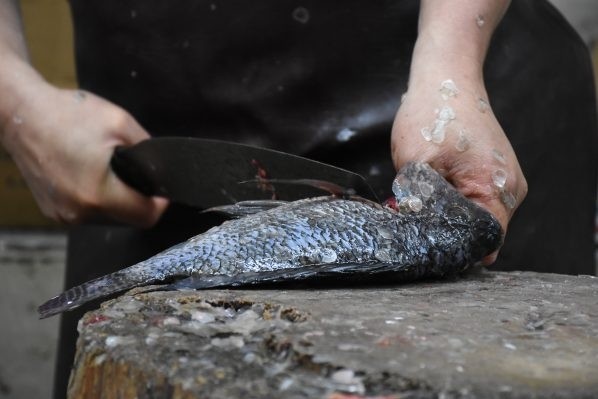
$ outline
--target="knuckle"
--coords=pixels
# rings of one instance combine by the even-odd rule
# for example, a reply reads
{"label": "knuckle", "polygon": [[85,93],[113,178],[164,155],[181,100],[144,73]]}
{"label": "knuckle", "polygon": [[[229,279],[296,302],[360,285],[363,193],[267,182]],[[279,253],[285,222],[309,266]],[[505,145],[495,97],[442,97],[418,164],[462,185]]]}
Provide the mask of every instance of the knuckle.
{"label": "knuckle", "polygon": [[116,109],[115,111],[114,109],[112,116],[113,128],[117,130],[124,130],[130,125],[131,121],[131,117],[124,111],[120,109]]}
{"label": "knuckle", "polygon": [[110,126],[114,129],[121,129],[127,126],[132,118],[127,111],[116,105],[111,105],[103,109],[105,113],[104,115]]}

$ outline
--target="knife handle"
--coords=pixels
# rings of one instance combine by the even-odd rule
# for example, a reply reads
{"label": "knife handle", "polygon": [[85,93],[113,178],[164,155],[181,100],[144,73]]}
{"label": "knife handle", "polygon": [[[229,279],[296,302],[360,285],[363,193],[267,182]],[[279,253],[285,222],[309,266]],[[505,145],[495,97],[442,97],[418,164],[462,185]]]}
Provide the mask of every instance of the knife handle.
{"label": "knife handle", "polygon": [[136,145],[126,147],[122,146],[116,147],[110,161],[110,166],[117,176],[125,183],[139,192],[147,196],[157,195],[157,189],[151,168],[147,163],[141,162],[135,155],[135,151]]}

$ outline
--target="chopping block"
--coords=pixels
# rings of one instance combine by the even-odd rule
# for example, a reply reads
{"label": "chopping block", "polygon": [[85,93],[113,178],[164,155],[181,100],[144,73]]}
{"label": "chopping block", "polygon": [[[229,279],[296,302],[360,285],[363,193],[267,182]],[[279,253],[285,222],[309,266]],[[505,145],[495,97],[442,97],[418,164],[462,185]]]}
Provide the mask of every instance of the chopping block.
{"label": "chopping block", "polygon": [[69,398],[165,398],[316,398],[339,399],[377,398],[598,398],[598,278],[591,276],[571,276],[525,272],[492,272],[482,271],[456,280],[424,282],[395,286],[348,288],[170,291],[141,292],[140,288],[103,304],[100,309],[86,314],[80,321],[76,356],[69,384]]}

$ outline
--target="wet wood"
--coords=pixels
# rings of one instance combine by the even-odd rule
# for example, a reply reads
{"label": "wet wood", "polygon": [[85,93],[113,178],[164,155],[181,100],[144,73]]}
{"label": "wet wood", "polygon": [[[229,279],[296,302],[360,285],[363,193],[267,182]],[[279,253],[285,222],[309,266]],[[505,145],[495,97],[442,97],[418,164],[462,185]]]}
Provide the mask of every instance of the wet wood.
{"label": "wet wood", "polygon": [[81,320],[77,354],[69,388],[69,398],[265,398],[360,398],[371,397],[400,398],[472,397],[497,398],[533,397],[540,398],[598,397],[598,278],[528,273],[496,273],[484,272],[458,280],[376,288],[292,290],[227,290],[133,293],[103,304],[102,309],[89,313]]}

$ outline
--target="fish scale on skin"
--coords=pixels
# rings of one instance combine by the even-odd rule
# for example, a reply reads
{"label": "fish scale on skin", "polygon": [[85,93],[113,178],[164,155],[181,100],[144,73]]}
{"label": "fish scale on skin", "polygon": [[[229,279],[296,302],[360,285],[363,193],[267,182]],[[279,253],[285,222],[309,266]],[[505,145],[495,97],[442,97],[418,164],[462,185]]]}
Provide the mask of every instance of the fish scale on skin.
{"label": "fish scale on skin", "polygon": [[[39,313],[42,318],[75,308],[91,300],[138,286],[150,284],[174,277],[188,277],[172,287],[205,288],[220,286],[233,286],[321,277],[352,279],[359,281],[384,275],[385,281],[407,281],[427,277],[440,277],[460,272],[498,248],[501,242],[501,230],[497,221],[487,212],[462,196],[436,172],[426,164],[410,163],[401,169],[396,180],[402,185],[398,195],[407,196],[419,195],[422,181],[435,188],[430,196],[422,199],[424,208],[419,212],[404,212],[357,197],[342,198],[331,196],[311,198],[280,204],[273,208],[228,221],[140,263],[70,289],[40,306]],[[397,204],[403,198],[396,198]]]}

